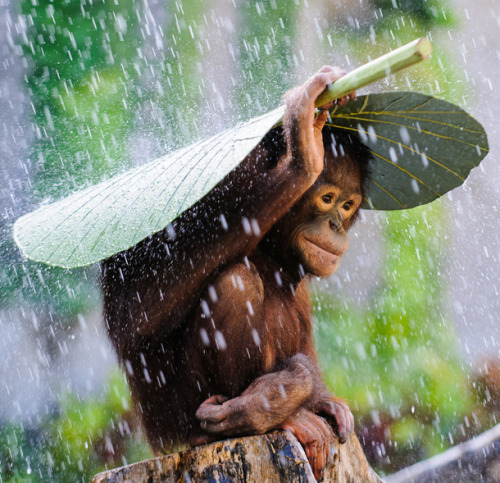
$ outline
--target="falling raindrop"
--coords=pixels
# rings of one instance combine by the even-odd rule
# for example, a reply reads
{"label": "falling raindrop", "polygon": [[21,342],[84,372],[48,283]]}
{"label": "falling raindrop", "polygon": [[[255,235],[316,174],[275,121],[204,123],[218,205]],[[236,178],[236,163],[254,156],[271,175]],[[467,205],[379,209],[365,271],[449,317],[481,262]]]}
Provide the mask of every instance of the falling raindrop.
{"label": "falling raindrop", "polygon": [[377,136],[374,128],[371,124],[368,128],[367,133],[368,131],[368,137],[369,141],[373,144],[377,142]]}
{"label": "falling raindrop", "polygon": [[393,163],[397,163],[398,161],[398,157],[396,152],[394,148],[392,147],[390,147],[389,150],[389,156],[391,160]]}
{"label": "falling raindrop", "polygon": [[400,133],[401,139],[404,144],[410,144],[410,136],[408,130],[406,126],[402,126],[401,128],[400,126]]}

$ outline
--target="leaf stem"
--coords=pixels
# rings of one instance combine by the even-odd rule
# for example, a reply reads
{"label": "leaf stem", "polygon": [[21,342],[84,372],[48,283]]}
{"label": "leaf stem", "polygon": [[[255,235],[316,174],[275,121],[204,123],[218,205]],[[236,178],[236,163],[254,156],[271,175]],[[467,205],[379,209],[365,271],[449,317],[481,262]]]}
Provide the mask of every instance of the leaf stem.
{"label": "leaf stem", "polygon": [[369,84],[381,79],[400,70],[415,64],[426,59],[430,56],[432,49],[430,41],[426,38],[419,38],[395,50],[373,60],[361,66],[342,77],[328,87],[318,98],[315,105],[319,107]]}

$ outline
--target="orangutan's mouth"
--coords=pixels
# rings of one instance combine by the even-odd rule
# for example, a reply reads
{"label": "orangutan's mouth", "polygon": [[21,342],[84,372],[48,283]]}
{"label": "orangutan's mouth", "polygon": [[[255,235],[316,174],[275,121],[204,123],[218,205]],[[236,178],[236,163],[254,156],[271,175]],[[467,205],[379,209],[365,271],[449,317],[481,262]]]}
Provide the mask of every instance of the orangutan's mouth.
{"label": "orangutan's mouth", "polygon": [[341,253],[338,253],[338,251],[335,251],[320,245],[308,238],[304,236],[304,240],[308,243],[313,246],[315,250],[319,252],[320,255],[325,256],[331,258],[331,257],[338,258],[341,256]]}

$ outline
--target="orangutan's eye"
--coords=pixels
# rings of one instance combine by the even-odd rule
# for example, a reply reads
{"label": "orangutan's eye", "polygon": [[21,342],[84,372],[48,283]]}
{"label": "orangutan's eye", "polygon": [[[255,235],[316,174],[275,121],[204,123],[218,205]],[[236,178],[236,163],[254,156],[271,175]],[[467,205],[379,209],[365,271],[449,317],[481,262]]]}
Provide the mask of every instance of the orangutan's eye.
{"label": "orangutan's eye", "polygon": [[331,204],[333,200],[333,196],[329,194],[322,196],[322,201],[327,204]]}
{"label": "orangutan's eye", "polygon": [[353,201],[349,201],[345,203],[344,202],[343,208],[345,211],[349,211],[352,207],[354,203]]}

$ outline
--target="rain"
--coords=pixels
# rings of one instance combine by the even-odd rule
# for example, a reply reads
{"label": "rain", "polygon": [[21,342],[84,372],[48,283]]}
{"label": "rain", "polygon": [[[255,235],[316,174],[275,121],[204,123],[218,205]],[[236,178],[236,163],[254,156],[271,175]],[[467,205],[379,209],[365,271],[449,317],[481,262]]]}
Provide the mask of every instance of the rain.
{"label": "rain", "polygon": [[[284,3],[278,0],[76,1],[0,0],[0,371],[0,482],[35,481],[91,481],[95,473],[152,457],[124,375],[135,371],[129,360],[120,368],[104,326],[99,263],[66,269],[26,259],[14,242],[13,225],[19,217],[94,185],[149,172],[194,179],[202,190],[217,183],[225,166],[204,168],[196,162],[210,153],[212,137],[277,108],[285,91],[303,82],[324,64],[337,65],[349,71],[418,37],[426,36],[434,46],[430,59],[361,89],[357,94],[415,91],[454,103],[476,118],[487,131],[490,152],[462,185],[424,206],[400,211],[363,210],[349,234],[349,249],[333,277],[311,281],[316,347],[325,383],[333,393],[346,400],[354,415],[357,434],[370,464],[383,478],[480,435],[499,424],[500,414],[500,189],[498,104],[496,91],[500,70],[500,5],[497,0],[390,0],[297,0]],[[132,212],[142,194],[139,183],[130,194],[130,205],[115,217],[95,221],[95,232],[111,227],[132,245],[144,237],[148,226],[165,227],[170,241],[178,236],[175,222],[162,225],[162,205]],[[409,145],[413,160],[423,171],[435,168],[429,149],[416,140],[427,128],[418,122],[398,129],[398,140],[385,155],[398,167]],[[167,171],[151,162],[207,138],[191,164],[172,164]],[[91,244],[89,227],[82,225],[81,246],[74,249],[66,243],[70,233],[61,228],[61,238],[52,246],[36,240],[49,254],[65,248],[77,260]],[[178,192],[158,182],[151,190],[151,197],[177,197],[176,214],[192,204],[196,189]],[[360,140],[379,147],[376,128],[356,124]],[[255,218],[240,220],[248,236],[261,236],[262,227]],[[500,481],[498,462],[487,467],[476,481]],[[204,315],[221,296],[212,285],[201,305]],[[407,179],[407,190],[417,195],[427,189],[417,179]],[[214,344],[223,352],[230,342],[217,330]],[[231,230],[226,212],[216,216],[224,231]],[[243,135],[234,149],[244,151],[252,143]],[[251,342],[261,349],[264,340],[253,329]],[[144,378],[155,383],[144,357]],[[199,335],[207,348],[212,342],[206,330]],[[166,366],[160,376],[160,385],[174,369]],[[457,471],[454,481],[474,481]],[[256,308],[248,300],[247,311],[252,317]],[[112,251],[116,240],[109,239],[106,246]],[[172,257],[165,242],[164,259]],[[273,273],[279,287],[283,274]]]}

